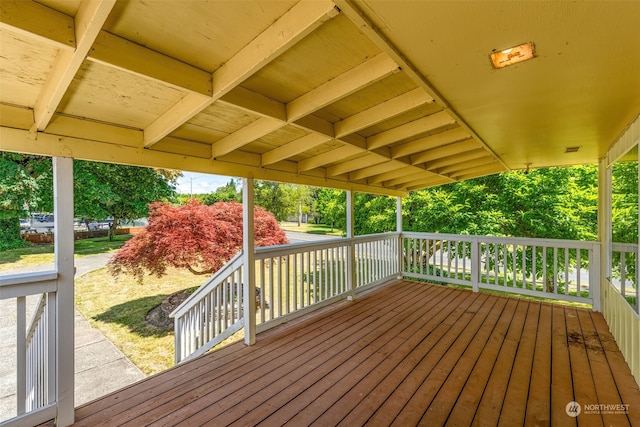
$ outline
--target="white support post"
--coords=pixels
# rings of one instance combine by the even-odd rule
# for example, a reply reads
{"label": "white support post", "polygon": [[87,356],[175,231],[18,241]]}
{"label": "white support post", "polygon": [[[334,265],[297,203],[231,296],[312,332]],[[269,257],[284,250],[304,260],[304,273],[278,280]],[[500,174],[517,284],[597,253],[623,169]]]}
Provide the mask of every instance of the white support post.
{"label": "white support post", "polygon": [[612,173],[611,168],[607,166],[607,159],[606,156],[599,160],[598,169],[598,239],[600,243],[599,259],[597,260],[600,274],[595,278],[599,281],[593,284],[593,288],[598,288],[592,297],[594,311],[600,311],[605,306],[604,302],[606,290],[607,289],[604,285],[610,276],[611,270],[611,250],[612,246],[611,227],[611,195]]}
{"label": "white support post", "polygon": [[57,290],[56,355],[56,384],[58,408],[57,426],[65,426],[73,424],[75,415],[74,387],[74,236],[73,219],[74,215],[73,174],[73,158],[53,157],[54,186],[54,215],[55,235],[54,239],[55,267],[58,274]]}
{"label": "white support post", "polygon": [[243,254],[244,258],[243,285],[243,291],[244,297],[243,301],[245,337],[244,341],[246,345],[254,345],[256,341],[256,294],[255,277],[254,210],[254,183],[253,178],[243,178]]}
{"label": "white support post", "polygon": [[348,249],[347,275],[349,294],[347,299],[351,300],[355,299],[355,290],[357,285],[356,280],[356,274],[355,243],[353,239],[354,237],[354,205],[355,203],[353,191],[349,190],[346,193],[346,238],[351,240]]}
{"label": "white support post", "polygon": [[399,234],[398,239],[398,249],[397,268],[398,274],[397,278],[402,280],[404,263],[403,242],[403,238],[402,234],[403,230],[402,207],[402,198],[397,196],[396,203],[396,230]]}
{"label": "white support post", "polygon": [[480,273],[480,243],[477,237],[474,237],[471,242],[471,273],[472,289],[475,293],[479,291]]}

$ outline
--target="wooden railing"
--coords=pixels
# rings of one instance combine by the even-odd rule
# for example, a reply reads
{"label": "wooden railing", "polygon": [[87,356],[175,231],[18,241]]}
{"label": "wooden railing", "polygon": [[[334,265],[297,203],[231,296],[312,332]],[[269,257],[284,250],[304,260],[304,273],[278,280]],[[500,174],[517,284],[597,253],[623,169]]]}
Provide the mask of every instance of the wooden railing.
{"label": "wooden railing", "polygon": [[403,233],[403,274],[408,277],[442,283],[448,283],[469,286],[475,290],[482,288],[554,299],[591,304],[596,311],[600,309],[599,286],[590,286],[600,281],[599,258],[600,246],[598,242],[571,241],[567,240],[469,236],[432,233]]}
{"label": "wooden railing", "polygon": [[[599,242],[452,235],[432,233],[386,233],[377,235],[255,248],[256,331],[260,332],[340,299],[350,298],[361,290],[401,276],[433,282],[469,286],[476,290],[482,288],[590,304],[598,311],[600,306],[599,287],[591,285],[599,283]],[[176,362],[184,361],[203,353],[243,327],[242,302],[242,277],[243,257],[239,254],[171,314],[176,320]]]}
{"label": "wooden railing", "polygon": [[[360,291],[399,275],[398,264],[399,233],[389,233],[346,239],[335,239],[318,242],[302,243],[255,248],[256,284],[256,322],[258,333],[340,299],[345,299]],[[239,253],[171,314],[175,321],[175,363],[186,361],[207,351],[243,327],[243,279],[242,275],[243,257]]]}
{"label": "wooden railing", "polygon": [[[56,358],[56,322],[57,272],[43,272],[2,276],[0,280],[0,300],[16,300],[16,381],[15,385],[16,401],[16,416],[7,425],[21,425],[38,424],[56,417],[56,374],[55,370]],[[26,324],[27,314],[30,310],[27,303],[27,297],[35,298],[39,294],[40,298],[33,311],[31,324]]]}
{"label": "wooden railing", "polygon": [[175,344],[175,364],[180,363],[202,354],[240,330],[243,326],[243,255],[241,251],[222,268],[218,271],[169,315],[174,318]]}
{"label": "wooden railing", "polygon": [[612,261],[610,282],[612,286],[634,310],[636,313],[640,313],[640,300],[638,290],[637,276],[638,258],[638,244],[618,243],[614,242],[612,245]]}

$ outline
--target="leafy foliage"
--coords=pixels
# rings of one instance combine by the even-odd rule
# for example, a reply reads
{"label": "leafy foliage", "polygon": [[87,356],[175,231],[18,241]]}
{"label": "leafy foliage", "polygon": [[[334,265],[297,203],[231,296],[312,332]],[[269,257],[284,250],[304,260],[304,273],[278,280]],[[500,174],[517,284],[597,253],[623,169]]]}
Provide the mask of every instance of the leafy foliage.
{"label": "leafy foliage", "polygon": [[75,214],[86,218],[101,219],[109,217],[113,219],[110,236],[114,234],[114,230],[120,220],[131,220],[146,216],[148,212],[148,206],[151,202],[170,200],[174,194],[174,188],[170,180],[159,170],[148,168],[114,164],[80,161],[74,161],[74,168]]}
{"label": "leafy foliage", "polygon": [[[211,274],[219,269],[242,248],[242,205],[236,202],[220,202],[207,206],[194,199],[188,204],[176,207],[163,203],[155,203],[150,206],[149,222],[146,229],[129,240],[110,261],[108,266],[111,273],[117,275],[122,273],[135,275],[141,282],[146,272],[161,277],[169,266],[188,270],[194,274]],[[254,212],[255,246],[265,246],[289,243],[285,234],[272,214],[256,206]]]}

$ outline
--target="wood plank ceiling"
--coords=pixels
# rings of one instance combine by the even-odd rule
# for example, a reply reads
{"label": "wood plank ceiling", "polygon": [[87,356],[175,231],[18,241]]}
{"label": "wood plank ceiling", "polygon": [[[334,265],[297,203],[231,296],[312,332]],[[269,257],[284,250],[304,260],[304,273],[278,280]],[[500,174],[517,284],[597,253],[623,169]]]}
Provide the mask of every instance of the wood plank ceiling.
{"label": "wood plank ceiling", "polygon": [[[536,22],[527,34],[502,28],[505,38],[497,40],[498,28],[480,32],[477,24],[503,10],[511,19],[532,7],[525,2],[516,7],[484,2],[485,7],[467,5],[471,24],[449,17],[450,12],[466,13],[459,2],[309,1],[150,1],[81,0],[1,1],[0,10],[0,150],[33,153],[334,187],[400,196],[408,191],[516,168],[595,162],[640,110],[640,85],[628,67],[640,68],[637,33],[628,28],[640,14],[639,2],[630,2],[618,12],[599,7],[579,9],[582,21],[619,22],[599,35],[625,42],[628,49],[615,65],[618,81],[576,83],[594,91],[587,101],[570,92],[570,102],[587,102],[586,110],[562,115],[540,102],[551,102],[557,91],[532,77],[533,89],[523,88],[523,80],[542,71],[525,63],[507,70],[502,84],[487,57],[491,50],[544,34],[547,10],[534,7]],[[548,73],[559,64],[539,43],[536,61],[550,83],[557,83]],[[590,107],[604,93],[603,84],[615,98],[598,108],[611,107],[601,118]],[[580,145],[583,157],[564,158],[556,153],[567,145]],[[526,95],[516,102],[504,93],[514,87]],[[570,42],[559,30],[548,44]],[[538,119],[534,127],[525,125],[527,116]],[[580,133],[589,121],[596,123]]]}

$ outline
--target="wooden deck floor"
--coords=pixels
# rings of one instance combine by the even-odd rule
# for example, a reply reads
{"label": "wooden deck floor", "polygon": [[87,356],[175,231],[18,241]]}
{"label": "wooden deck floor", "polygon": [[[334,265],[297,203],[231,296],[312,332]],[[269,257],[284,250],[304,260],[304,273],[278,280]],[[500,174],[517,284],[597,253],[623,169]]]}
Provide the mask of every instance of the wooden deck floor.
{"label": "wooden deck floor", "polygon": [[[236,344],[176,367],[76,409],[77,426],[114,425],[148,425],[329,426],[484,425],[488,426],[547,425],[640,425],[640,392],[601,315],[587,310],[502,297],[407,281],[397,281],[358,298],[355,302],[340,303],[316,314],[259,335],[255,347]],[[575,418],[567,415],[567,403],[574,401],[580,403],[581,413]]]}

